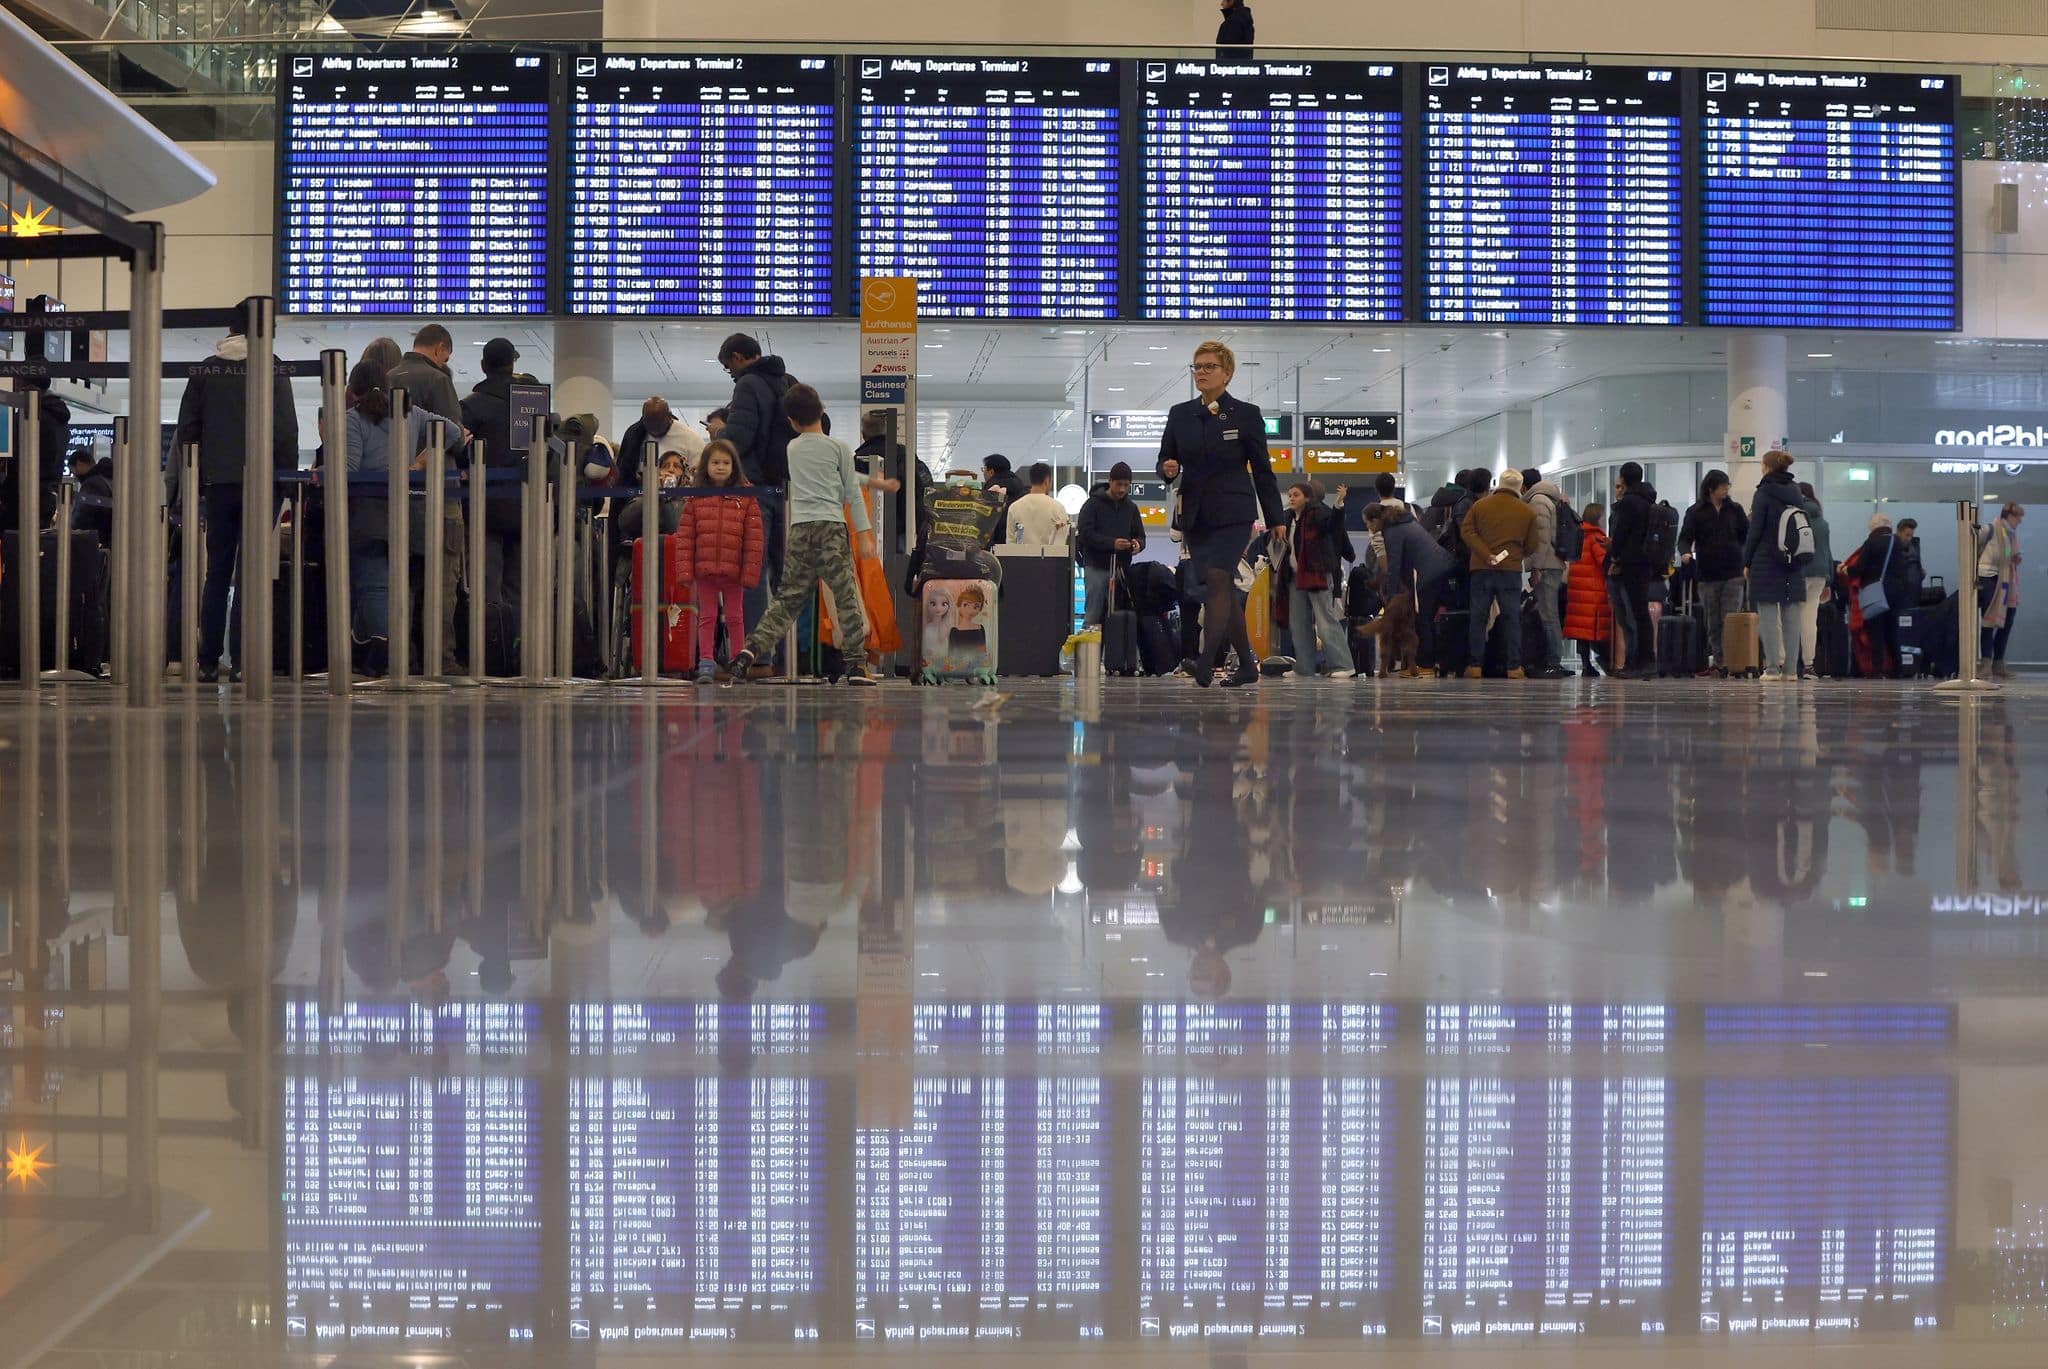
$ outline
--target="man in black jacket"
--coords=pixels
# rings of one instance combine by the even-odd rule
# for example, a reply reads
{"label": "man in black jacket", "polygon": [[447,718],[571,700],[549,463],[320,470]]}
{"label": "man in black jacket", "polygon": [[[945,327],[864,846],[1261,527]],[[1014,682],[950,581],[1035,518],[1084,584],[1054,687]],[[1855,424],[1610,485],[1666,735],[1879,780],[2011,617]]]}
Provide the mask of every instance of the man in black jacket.
{"label": "man in black jacket", "polygon": [[[46,377],[17,381],[17,389],[39,391],[39,450],[37,455],[38,521],[44,527],[50,526],[55,510],[70,433],[71,410],[64,398],[50,393],[50,382]],[[0,468],[0,531],[13,532],[18,529],[19,519],[17,461]]]}
{"label": "man in black jacket", "polygon": [[[794,431],[782,411],[782,399],[797,382],[779,355],[763,355],[758,342],[748,334],[735,333],[722,342],[717,359],[734,381],[734,393],[727,406],[722,436],[738,450],[743,473],[750,484],[780,486],[787,482],[787,450]],[[744,591],[745,621],[750,633],[766,610],[773,587],[779,584],[783,553],[782,499],[771,494],[760,499],[765,535],[764,573],[757,585]],[[831,431],[828,417],[823,431]]]}
{"label": "man in black jacket", "polygon": [[1648,588],[1653,575],[1661,574],[1663,568],[1655,565],[1648,546],[1651,520],[1658,516],[1656,491],[1644,480],[1641,464],[1631,461],[1621,465],[1615,487],[1616,500],[1610,515],[1609,575],[1620,583],[1628,610],[1625,669],[1615,673],[1623,677],[1650,678],[1656,674],[1656,640],[1649,612]]}
{"label": "man in black jacket", "polygon": [[[1003,493],[1005,511],[1029,493],[1029,482],[1016,472],[1007,456],[997,453],[985,458],[982,469],[985,491]],[[1006,543],[1008,519],[1006,512],[997,527],[992,544]]]}
{"label": "man in black jacket", "polygon": [[[201,609],[198,675],[200,683],[216,681],[228,631],[229,596],[237,575],[245,496],[247,316],[246,303],[237,306],[227,335],[217,342],[212,366],[189,379],[181,401],[174,451],[197,442],[207,562]],[[298,420],[288,377],[280,373],[273,376],[271,471],[295,469],[298,462]],[[239,662],[243,623],[239,614],[234,624],[233,657]],[[274,510],[278,499],[274,490],[255,493]]]}
{"label": "man in black jacket", "polygon": [[1110,607],[1110,590],[1115,569],[1128,567],[1133,555],[1145,547],[1145,535],[1141,513],[1129,496],[1134,473],[1126,463],[1118,462],[1111,468],[1105,488],[1089,496],[1077,520],[1077,544],[1083,567],[1085,596],[1084,621],[1089,626],[1100,624]]}
{"label": "man in black jacket", "polygon": [[1255,21],[1249,5],[1243,0],[1221,0],[1221,18],[1216,38],[1218,62],[1250,62],[1254,55],[1252,45],[1255,40]]}
{"label": "man in black jacket", "polygon": [[[455,350],[452,335],[440,324],[427,324],[417,332],[412,347],[387,374],[388,388],[406,390],[410,405],[459,424],[462,407],[449,367]],[[458,672],[455,622],[467,545],[462,498],[458,495],[444,501],[440,554],[444,564],[441,613],[443,623],[444,661],[428,667],[452,676]],[[465,445],[450,453],[450,464],[459,470],[467,465],[468,451]]]}
{"label": "man in black jacket", "polygon": [[1700,500],[1687,513],[1676,543],[1682,565],[1693,565],[1699,598],[1704,608],[1709,651],[1713,666],[1726,673],[1723,638],[1726,614],[1741,611],[1744,595],[1744,548],[1748,535],[1748,516],[1739,503],[1730,498],[1730,477],[1717,469],[1709,471],[1702,483]]}
{"label": "man in black jacket", "polygon": [[[481,361],[484,377],[460,404],[462,422],[483,444],[486,469],[517,469],[526,455],[512,446],[510,388],[517,378],[514,369],[520,355],[509,339],[495,337],[485,344]],[[484,585],[480,587],[483,601],[494,608],[516,612],[521,584],[519,563],[520,507],[517,486],[506,486],[502,497],[496,489],[487,492]],[[475,662],[470,664],[473,671],[482,670]]]}

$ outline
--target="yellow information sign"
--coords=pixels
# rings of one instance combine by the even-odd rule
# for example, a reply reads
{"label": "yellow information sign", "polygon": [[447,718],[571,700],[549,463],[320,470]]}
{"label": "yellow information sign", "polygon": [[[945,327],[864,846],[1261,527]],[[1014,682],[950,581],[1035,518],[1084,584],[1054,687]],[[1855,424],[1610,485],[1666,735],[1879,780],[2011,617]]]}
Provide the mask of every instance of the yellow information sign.
{"label": "yellow information sign", "polygon": [[862,280],[860,326],[862,333],[914,333],[917,328],[917,280],[909,277],[869,277]]}
{"label": "yellow information sign", "polygon": [[1310,447],[1304,449],[1307,472],[1326,474],[1365,474],[1398,473],[1400,466],[1400,447],[1354,447],[1326,448]]}

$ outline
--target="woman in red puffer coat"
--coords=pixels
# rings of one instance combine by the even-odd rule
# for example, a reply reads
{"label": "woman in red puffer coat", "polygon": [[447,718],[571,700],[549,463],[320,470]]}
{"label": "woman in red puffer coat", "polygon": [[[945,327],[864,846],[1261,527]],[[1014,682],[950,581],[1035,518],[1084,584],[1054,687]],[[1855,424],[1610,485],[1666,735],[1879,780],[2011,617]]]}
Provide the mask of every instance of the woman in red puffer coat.
{"label": "woman in red puffer coat", "polygon": [[[743,611],[744,590],[760,583],[764,550],[764,530],[759,502],[750,496],[697,496],[686,499],[676,535],[680,539],[682,572],[694,582],[699,636],[698,681],[707,684],[713,677],[717,623],[722,599],[728,644],[735,652],[746,636]],[[747,486],[732,443],[719,439],[706,445],[698,486],[728,488]]]}
{"label": "woman in red puffer coat", "polygon": [[1568,567],[1565,637],[1580,642],[1580,654],[1588,674],[1600,673],[1593,660],[1596,646],[1604,655],[1604,668],[1610,672],[1618,667],[1612,649],[1613,621],[1605,568],[1611,539],[1599,527],[1605,513],[1604,505],[1589,504],[1582,517],[1583,547],[1580,557]]}

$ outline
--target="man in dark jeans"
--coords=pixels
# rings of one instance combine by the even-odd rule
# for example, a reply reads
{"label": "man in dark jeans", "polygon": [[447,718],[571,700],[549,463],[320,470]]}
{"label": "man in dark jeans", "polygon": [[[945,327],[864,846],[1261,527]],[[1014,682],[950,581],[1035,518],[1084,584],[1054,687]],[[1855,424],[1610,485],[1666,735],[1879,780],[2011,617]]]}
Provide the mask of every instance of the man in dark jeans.
{"label": "man in dark jeans", "polygon": [[[228,631],[229,597],[235,585],[243,522],[247,383],[247,317],[245,304],[237,306],[227,335],[217,342],[211,366],[190,378],[181,401],[173,450],[198,443],[202,510],[208,561],[200,614],[198,678],[203,684],[216,681]],[[271,472],[296,468],[298,461],[298,421],[288,376],[273,376]],[[239,618],[234,626],[233,654],[239,679],[243,625]],[[278,499],[274,489],[259,493],[274,513]]]}
{"label": "man in dark jeans", "polygon": [[1631,461],[1621,465],[1615,489],[1616,499],[1610,518],[1609,567],[1621,586],[1634,627],[1627,667],[1614,673],[1621,678],[1651,678],[1657,674],[1655,634],[1649,611],[1649,584],[1653,574],[1661,574],[1663,567],[1655,567],[1647,545],[1651,519],[1657,516],[1657,492],[1644,481],[1641,464]]}
{"label": "man in dark jeans", "polygon": [[[782,399],[796,382],[779,355],[763,355],[759,343],[748,334],[735,333],[721,343],[717,360],[734,381],[734,394],[725,408],[725,425],[719,434],[736,446],[745,478],[753,485],[782,486],[787,480],[787,450],[793,431],[781,409]],[[784,546],[783,505],[780,495],[760,496],[765,538],[764,566],[760,583],[744,591],[745,622],[750,632],[767,610],[771,588],[779,585]]]}

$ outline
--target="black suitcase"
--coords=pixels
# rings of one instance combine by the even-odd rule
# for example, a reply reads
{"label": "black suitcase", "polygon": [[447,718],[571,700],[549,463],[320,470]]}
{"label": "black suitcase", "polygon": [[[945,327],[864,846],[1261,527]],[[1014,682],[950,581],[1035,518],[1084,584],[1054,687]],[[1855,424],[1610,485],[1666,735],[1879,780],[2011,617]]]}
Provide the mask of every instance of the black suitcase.
{"label": "black suitcase", "polygon": [[1470,663],[1469,638],[1470,610],[1461,608],[1440,612],[1436,623],[1437,667],[1440,673],[1452,676],[1461,675]]}
{"label": "black suitcase", "polygon": [[1962,622],[1962,608],[1959,594],[1950,594],[1940,605],[1917,611],[1918,644],[1920,651],[1918,667],[1921,674],[1941,678],[1956,677],[1960,668],[1960,633]]}
{"label": "black suitcase", "polygon": [[[40,585],[42,603],[41,664],[46,671],[61,666],[99,676],[107,660],[110,628],[109,574],[106,556],[97,532],[74,529],[72,534],[70,636],[68,657],[60,663],[55,641],[57,593],[56,532],[48,529],[41,534]],[[20,564],[18,530],[0,532],[0,581],[0,677],[19,679],[18,589],[11,570]]]}
{"label": "black suitcase", "polygon": [[1165,614],[1146,613],[1139,616],[1137,622],[1139,659],[1145,674],[1155,676],[1170,675],[1179,665],[1179,628],[1175,619]]}
{"label": "black suitcase", "polygon": [[1520,614],[1520,634],[1521,666],[1526,670],[1539,670],[1548,665],[1549,641],[1537,604],[1534,592],[1525,595]]}
{"label": "black suitcase", "polygon": [[1691,678],[1704,669],[1706,660],[1704,624],[1698,615],[1695,603],[1690,600],[1682,606],[1667,606],[1656,629],[1656,672],[1661,677]]}
{"label": "black suitcase", "polygon": [[1140,666],[1137,631],[1137,616],[1132,610],[1112,610],[1106,613],[1102,625],[1102,662],[1104,673],[1130,676],[1138,673]]}
{"label": "black suitcase", "polygon": [[1821,605],[1817,613],[1816,658],[1810,665],[1816,674],[1825,678],[1846,678],[1850,675],[1851,648],[1844,610],[1838,598]]}

